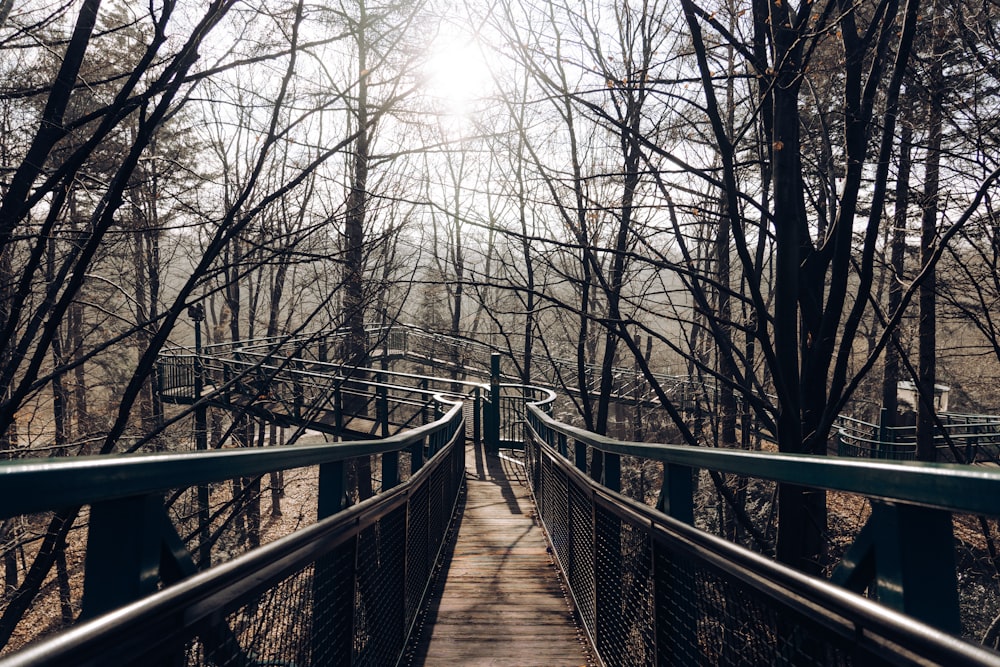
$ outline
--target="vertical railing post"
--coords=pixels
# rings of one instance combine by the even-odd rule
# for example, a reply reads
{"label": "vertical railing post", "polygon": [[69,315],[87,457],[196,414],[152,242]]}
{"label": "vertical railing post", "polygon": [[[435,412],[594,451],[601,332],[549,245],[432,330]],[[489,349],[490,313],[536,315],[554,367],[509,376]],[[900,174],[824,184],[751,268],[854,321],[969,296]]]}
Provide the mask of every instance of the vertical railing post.
{"label": "vertical railing post", "polygon": [[384,453],[381,458],[382,468],[382,490],[385,491],[397,486],[400,482],[399,467],[399,451]]}
{"label": "vertical railing post", "polygon": [[230,402],[232,399],[232,390],[231,381],[235,374],[234,372],[232,360],[228,359],[222,360],[222,382],[225,389],[225,398],[226,402]]}
{"label": "vertical railing post", "polygon": [[980,428],[978,425],[967,422],[968,426],[966,430],[965,463],[974,463],[978,449],[978,435],[980,432]]}
{"label": "vertical railing post", "polygon": [[877,458],[890,458],[890,452],[892,448],[889,444],[890,438],[890,434],[888,426],[888,411],[884,406],[880,410],[878,429],[878,441],[877,445],[878,453]]}
{"label": "vertical railing post", "polygon": [[346,475],[346,466],[344,461],[335,461],[320,465],[319,470],[319,481],[317,503],[317,520],[321,520],[339,512],[348,506]]}
{"label": "vertical railing post", "polygon": [[430,423],[428,412],[428,406],[431,399],[428,398],[428,382],[427,378],[421,378],[419,382],[419,387],[421,391],[421,399],[423,402],[421,409],[421,424],[426,424]]}
{"label": "vertical railing post", "polygon": [[344,412],[342,391],[343,381],[337,377],[334,389],[334,419],[335,429],[338,434],[342,434],[344,427],[344,419],[343,412]]}
{"label": "vertical railing post", "polygon": [[493,448],[498,449],[500,445],[500,404],[501,398],[500,375],[500,353],[491,353],[491,360],[490,391],[490,401],[487,407],[488,414],[486,440],[487,445]]}
{"label": "vertical railing post", "polygon": [[604,486],[615,492],[621,492],[621,470],[620,455],[615,453],[604,452],[603,456],[604,460]]}
{"label": "vertical railing post", "polygon": [[693,468],[664,462],[663,480],[656,508],[663,513],[690,525],[694,524],[693,513]]}
{"label": "vertical railing post", "polygon": [[[313,664],[328,667],[351,664],[353,651],[357,537],[354,536],[330,553],[317,560],[313,577],[312,628]],[[336,461],[320,465],[317,510],[317,520],[331,516],[342,510],[348,505],[345,461]]]}
{"label": "vertical railing post", "polygon": [[480,387],[476,387],[474,391],[473,410],[473,434],[474,444],[478,447],[482,442],[482,417],[481,413],[482,407],[482,393]]}
{"label": "vertical railing post", "polygon": [[[382,473],[382,486],[383,492],[399,484],[399,451],[383,453],[381,457]],[[381,429],[382,438],[388,437],[390,433],[389,424],[388,390],[385,385],[386,379],[385,374],[378,373],[377,402],[378,419]]]}
{"label": "vertical railing post", "polygon": [[162,498],[153,495],[117,499],[94,504],[90,511],[82,604],[81,619],[89,619],[139,599],[156,591],[158,580],[161,547],[160,528],[161,524],[156,514],[163,511]]}
{"label": "vertical railing post", "polygon": [[[189,307],[188,314],[194,322],[195,350],[194,373],[194,416],[195,446],[197,451],[206,451],[208,447],[207,440],[207,409],[203,401],[205,379],[202,358],[202,338],[201,323],[204,318],[204,305],[197,303]],[[201,484],[196,488],[199,531],[199,568],[206,569],[211,566],[210,517],[209,506],[209,489],[207,485]]]}
{"label": "vertical railing post", "polygon": [[292,382],[293,414],[296,419],[301,419],[302,415],[302,410],[304,403],[304,392],[301,379],[300,370],[303,366],[297,358],[291,364],[290,369],[292,373]]}
{"label": "vertical railing post", "polygon": [[377,378],[376,395],[376,420],[380,428],[381,437],[389,437],[389,420],[388,391],[385,385],[385,375],[379,372],[376,377]]}
{"label": "vertical railing post", "polygon": [[424,460],[424,455],[425,439],[423,438],[414,443],[410,448],[410,461],[411,459],[410,469],[411,475],[417,472],[422,467]]}
{"label": "vertical railing post", "polygon": [[574,440],[574,461],[575,467],[586,475],[587,473],[587,459],[586,444],[578,440]]}

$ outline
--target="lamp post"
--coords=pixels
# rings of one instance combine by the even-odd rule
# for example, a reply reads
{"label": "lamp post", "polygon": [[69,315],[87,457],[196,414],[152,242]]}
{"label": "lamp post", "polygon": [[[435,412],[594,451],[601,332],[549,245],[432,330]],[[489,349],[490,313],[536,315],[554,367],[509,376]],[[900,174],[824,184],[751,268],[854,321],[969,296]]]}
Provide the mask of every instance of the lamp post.
{"label": "lamp post", "polygon": [[[204,367],[201,356],[202,350],[201,323],[204,319],[205,313],[203,304],[195,303],[188,307],[188,314],[194,323],[195,343],[194,376],[194,398],[195,442],[196,450],[202,451],[207,450],[207,409],[203,400],[204,384]],[[210,541],[209,486],[202,484],[197,487],[197,500],[199,523],[199,567],[206,570],[211,564]]]}

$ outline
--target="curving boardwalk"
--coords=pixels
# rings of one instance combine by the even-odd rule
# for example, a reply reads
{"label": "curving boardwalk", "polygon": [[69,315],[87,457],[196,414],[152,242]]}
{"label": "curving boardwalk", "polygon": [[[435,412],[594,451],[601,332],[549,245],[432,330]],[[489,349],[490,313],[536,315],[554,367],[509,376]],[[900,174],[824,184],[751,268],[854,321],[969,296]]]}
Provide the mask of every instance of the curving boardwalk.
{"label": "curving boardwalk", "polygon": [[470,445],[466,453],[467,498],[457,520],[457,537],[450,548],[452,552],[434,584],[422,631],[413,650],[410,665],[575,666],[591,664],[586,642],[576,620],[541,529],[535,523],[531,498],[520,480],[524,471],[519,464]]}

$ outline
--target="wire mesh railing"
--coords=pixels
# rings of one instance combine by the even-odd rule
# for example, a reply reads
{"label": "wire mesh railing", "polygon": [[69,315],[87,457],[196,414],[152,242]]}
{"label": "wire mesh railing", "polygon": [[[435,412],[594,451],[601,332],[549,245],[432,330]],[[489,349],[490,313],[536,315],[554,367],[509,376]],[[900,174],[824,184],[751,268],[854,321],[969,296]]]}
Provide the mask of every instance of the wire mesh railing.
{"label": "wire mesh railing", "polygon": [[[275,664],[380,665],[401,654],[441,547],[463,478],[465,425],[461,405],[454,405],[437,421],[382,440],[352,443],[20,462],[0,465],[0,515],[32,515],[45,510],[83,506],[82,517],[87,530],[82,611],[79,621],[61,634],[8,656],[1,664]],[[236,521],[250,521],[231,496],[230,481],[259,479],[274,471],[313,470],[303,498],[312,500],[314,508],[298,507],[299,520],[309,527],[222,559],[214,548],[211,568],[199,570],[197,513],[177,513],[179,502],[203,484],[213,489],[209,533],[226,535]],[[348,508],[347,464],[370,456],[377,464],[382,483],[379,495]],[[401,456],[410,464],[406,475],[399,470]]]}
{"label": "wire mesh railing", "polygon": [[[535,501],[556,558],[593,646],[606,665],[897,664],[999,665],[1000,655],[956,637],[958,607],[955,579],[950,513],[1000,514],[1000,474],[961,466],[871,462],[614,441],[555,421],[529,405],[529,433],[525,457]],[[834,583],[805,575],[693,526],[692,496],[698,468],[867,495],[876,501],[873,522],[859,535]],[[598,448],[607,456],[637,456],[661,462],[665,468],[658,510],[631,500],[590,478],[582,447]],[[876,555],[866,540],[878,534],[908,561],[904,565],[883,550]],[[879,603],[853,592],[866,589]],[[919,567],[911,555],[921,553]]]}

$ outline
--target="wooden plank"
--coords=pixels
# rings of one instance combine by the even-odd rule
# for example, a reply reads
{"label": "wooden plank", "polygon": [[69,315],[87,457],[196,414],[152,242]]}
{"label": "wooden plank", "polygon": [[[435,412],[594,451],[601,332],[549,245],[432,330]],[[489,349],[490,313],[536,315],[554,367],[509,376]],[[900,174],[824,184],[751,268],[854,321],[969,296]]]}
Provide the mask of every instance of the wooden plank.
{"label": "wooden plank", "polygon": [[457,537],[450,547],[450,558],[432,588],[430,603],[410,654],[410,665],[470,665],[498,667],[532,665],[572,666],[594,664],[584,634],[579,627],[541,529],[535,524],[530,494],[522,483],[523,469],[481,449],[474,451],[471,445],[467,448],[466,497],[458,519]]}

